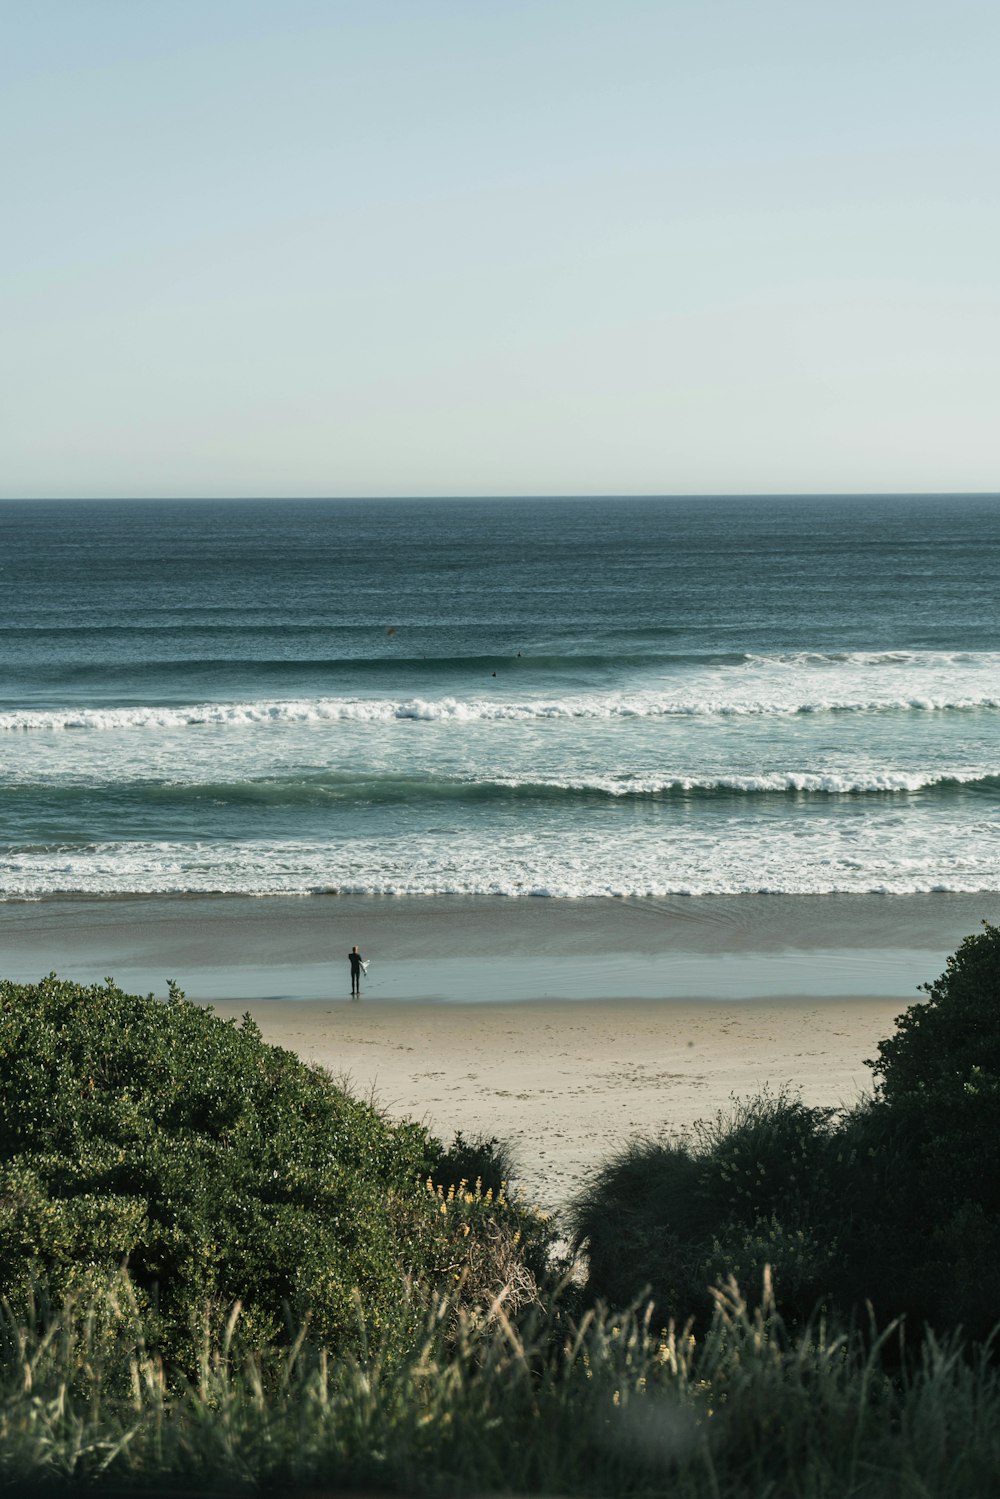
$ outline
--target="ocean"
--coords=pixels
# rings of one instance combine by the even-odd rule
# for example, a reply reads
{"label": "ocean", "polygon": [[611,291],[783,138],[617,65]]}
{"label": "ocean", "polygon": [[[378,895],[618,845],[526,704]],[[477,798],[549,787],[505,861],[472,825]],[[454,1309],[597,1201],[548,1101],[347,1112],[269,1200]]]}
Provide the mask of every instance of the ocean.
{"label": "ocean", "polygon": [[397,896],[636,897],[1000,891],[1000,501],[995,497],[905,497],[244,502],[8,502],[0,505],[0,899],[196,893],[265,896],[331,892]]}

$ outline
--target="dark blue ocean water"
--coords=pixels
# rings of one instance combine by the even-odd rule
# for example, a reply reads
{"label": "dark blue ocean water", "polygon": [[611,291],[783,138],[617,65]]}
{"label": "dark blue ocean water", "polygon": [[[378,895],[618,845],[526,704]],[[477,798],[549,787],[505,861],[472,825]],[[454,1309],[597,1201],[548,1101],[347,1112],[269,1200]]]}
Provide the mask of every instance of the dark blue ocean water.
{"label": "dark blue ocean water", "polygon": [[7,898],[67,893],[342,891],[575,895],[1000,889],[1000,498],[36,503],[0,504],[0,895]]}

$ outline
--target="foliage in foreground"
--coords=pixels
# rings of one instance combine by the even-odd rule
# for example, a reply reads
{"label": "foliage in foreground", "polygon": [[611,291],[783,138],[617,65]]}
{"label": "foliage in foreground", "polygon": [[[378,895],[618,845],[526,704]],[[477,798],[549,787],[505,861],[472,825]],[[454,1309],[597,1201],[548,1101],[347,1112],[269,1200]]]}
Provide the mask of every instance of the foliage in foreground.
{"label": "foliage in foreground", "polygon": [[750,1286],[772,1265],[783,1314],[802,1319],[822,1300],[847,1316],[870,1301],[882,1319],[900,1315],[983,1339],[1000,1319],[1000,929],[985,922],[983,932],[965,939],[940,979],[924,987],[929,997],[898,1018],[896,1033],[877,1048],[875,1096],[842,1116],[805,1105],[789,1091],[740,1102],[683,1138],[632,1142],[596,1172],[572,1211],[575,1241],[589,1253],[588,1295],[622,1305],[650,1288],[660,1317],[708,1312],[708,1286],[731,1273]]}
{"label": "foliage in foreground", "polygon": [[703,1336],[686,1330],[657,1333],[636,1313],[589,1312],[574,1324],[556,1304],[538,1305],[515,1325],[498,1298],[486,1318],[444,1296],[423,1308],[414,1345],[402,1358],[377,1329],[337,1360],[305,1338],[278,1350],[244,1352],[236,1312],[222,1337],[204,1336],[196,1379],[185,1394],[170,1393],[158,1360],[149,1354],[130,1286],[122,1279],[90,1302],[67,1306],[43,1329],[9,1315],[0,1320],[0,1485],[38,1487],[223,1493],[262,1491],[587,1495],[808,1499],[918,1495],[925,1499],[979,1499],[992,1491],[1000,1464],[1000,1372],[985,1354],[969,1360],[955,1344],[927,1337],[909,1360],[883,1356],[902,1334],[891,1326],[880,1336],[836,1335],[818,1321],[790,1334],[776,1312],[767,1286],[751,1312],[732,1283],[715,1294],[713,1315]]}
{"label": "foliage in foreground", "polygon": [[[315,1335],[335,1351],[357,1340],[359,1298],[367,1325],[406,1340],[412,1320],[412,1288],[463,1285],[468,1296],[488,1294],[518,1276],[526,1297],[532,1294],[531,1266],[542,1263],[549,1233],[538,1216],[491,1190],[457,1180],[448,1153],[416,1123],[394,1124],[287,1051],[265,1044],[251,1018],[226,1023],[172,989],[169,1003],[125,994],[112,983],[85,987],[50,977],[35,986],[0,982],[0,1287],[12,1304],[25,1306],[39,1284],[54,1302],[102,1283],[126,1262],[149,1340],[172,1364],[191,1369],[204,1316],[220,1326],[237,1296],[243,1300],[243,1332],[250,1341],[271,1342],[308,1316]],[[462,1160],[476,1154],[461,1140]],[[439,1170],[450,1190],[437,1190]]]}

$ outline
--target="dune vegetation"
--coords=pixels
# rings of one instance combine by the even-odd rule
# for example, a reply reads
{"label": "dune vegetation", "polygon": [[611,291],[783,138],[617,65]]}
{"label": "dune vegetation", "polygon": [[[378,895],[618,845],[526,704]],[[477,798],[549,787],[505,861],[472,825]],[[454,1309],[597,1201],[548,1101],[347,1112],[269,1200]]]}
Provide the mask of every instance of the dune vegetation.
{"label": "dune vegetation", "polygon": [[1000,929],[985,923],[983,932],[966,938],[937,982],[924,986],[928,997],[907,1009],[873,1061],[874,1095],[842,1114],[806,1106],[789,1092],[736,1102],[730,1111],[698,1126],[688,1138],[634,1142],[598,1169],[571,1212],[576,1244],[587,1252],[589,1297],[619,1304],[649,1292],[659,1319],[710,1314],[710,1287],[732,1274],[749,1293],[769,1265],[782,1315],[799,1322],[819,1305],[850,1319],[870,1304],[881,1322],[906,1315],[911,1328],[960,1329],[974,1341],[987,1338],[1000,1317],[1000,1048]]}
{"label": "dune vegetation", "polygon": [[557,1225],[506,1191],[510,1162],[498,1141],[438,1141],[416,1123],[394,1123],[288,1052],[265,1045],[251,1019],[225,1023],[172,988],[168,1003],[50,978],[37,985],[0,985],[0,1481],[7,1487],[166,1492],[327,1492],[747,1495],[983,1495],[1000,1472],[1000,1371],[991,1334],[1000,1317],[1000,929],[988,925],[965,943],[877,1051],[873,1097],[844,1115],[807,1107],[791,1092],[745,1100],[684,1138],[642,1141],[598,1167],[563,1226],[578,1250],[575,1266],[557,1252]]}
{"label": "dune vegetation", "polygon": [[[530,1288],[532,1267],[543,1270],[551,1231],[542,1216],[507,1198],[496,1178],[495,1146],[472,1149],[459,1137],[454,1157],[419,1124],[391,1122],[290,1052],[264,1043],[251,1018],[226,1023],[173,989],[168,1003],[126,994],[110,983],[87,988],[50,977],[34,987],[0,983],[0,1275],[5,1297],[17,1309],[42,1292],[55,1305],[67,1296],[85,1299],[125,1265],[148,1343],[178,1376],[193,1372],[204,1325],[217,1334],[239,1299],[244,1337],[260,1346],[289,1337],[308,1318],[312,1336],[338,1355],[358,1345],[360,1304],[366,1330],[389,1330],[405,1343],[420,1295],[462,1283],[470,1296],[502,1287],[513,1260]],[[478,1182],[477,1162],[494,1179]]]}

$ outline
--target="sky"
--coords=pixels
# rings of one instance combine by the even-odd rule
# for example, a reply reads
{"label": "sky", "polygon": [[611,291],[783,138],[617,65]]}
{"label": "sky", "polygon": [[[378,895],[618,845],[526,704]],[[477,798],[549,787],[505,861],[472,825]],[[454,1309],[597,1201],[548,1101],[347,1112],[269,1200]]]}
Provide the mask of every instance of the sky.
{"label": "sky", "polygon": [[998,491],[1000,475],[1000,5],[976,0],[355,0],[0,0],[0,497],[300,496]]}

